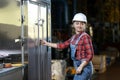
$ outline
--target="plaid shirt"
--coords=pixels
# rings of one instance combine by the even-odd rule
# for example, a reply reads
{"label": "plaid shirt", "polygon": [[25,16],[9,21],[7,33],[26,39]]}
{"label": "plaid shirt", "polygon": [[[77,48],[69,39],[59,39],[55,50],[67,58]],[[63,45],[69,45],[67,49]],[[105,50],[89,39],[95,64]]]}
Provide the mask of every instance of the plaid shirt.
{"label": "plaid shirt", "polygon": [[[77,48],[76,46],[76,51],[75,56],[77,60],[85,60],[89,62],[91,60],[92,60],[94,53],[94,52],[92,44],[91,38],[88,34],[84,34],[86,35],[83,35],[78,43]],[[76,34],[75,37],[71,43],[71,39],[73,38],[71,38],[68,40],[62,43],[57,44],[57,48],[60,49],[68,48],[70,44],[75,44],[76,40],[78,39],[81,34]]]}

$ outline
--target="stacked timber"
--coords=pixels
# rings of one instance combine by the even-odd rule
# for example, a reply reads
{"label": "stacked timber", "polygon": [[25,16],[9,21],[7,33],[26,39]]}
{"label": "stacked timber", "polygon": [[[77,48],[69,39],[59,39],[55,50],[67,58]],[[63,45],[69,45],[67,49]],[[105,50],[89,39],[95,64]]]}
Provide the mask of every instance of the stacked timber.
{"label": "stacked timber", "polygon": [[94,55],[93,59],[92,60],[95,71],[100,72],[98,73],[102,73],[106,71],[106,55]]}
{"label": "stacked timber", "polygon": [[64,60],[52,60],[51,71],[52,69],[52,80],[65,80],[66,74],[66,61]]}

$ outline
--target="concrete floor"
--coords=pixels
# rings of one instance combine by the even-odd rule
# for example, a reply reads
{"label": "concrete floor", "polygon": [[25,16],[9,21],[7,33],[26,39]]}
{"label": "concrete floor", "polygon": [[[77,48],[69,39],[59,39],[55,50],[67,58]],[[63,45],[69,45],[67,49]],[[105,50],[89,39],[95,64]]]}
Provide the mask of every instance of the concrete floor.
{"label": "concrete floor", "polygon": [[119,61],[115,63],[110,66],[107,67],[107,71],[103,73],[99,74],[96,74],[96,77],[92,80],[120,80],[120,61]]}

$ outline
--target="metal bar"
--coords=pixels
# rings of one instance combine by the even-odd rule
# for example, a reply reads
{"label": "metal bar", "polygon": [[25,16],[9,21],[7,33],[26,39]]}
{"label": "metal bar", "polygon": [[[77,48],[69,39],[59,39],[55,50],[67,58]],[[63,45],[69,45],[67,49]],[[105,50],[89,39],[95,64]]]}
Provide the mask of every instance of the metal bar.
{"label": "metal bar", "polygon": [[[22,53],[21,55],[22,57],[22,61],[21,59],[22,62],[23,67],[24,65],[24,9],[23,4],[24,6],[24,1],[22,0],[20,0],[20,4],[21,14],[21,49]],[[22,70],[22,75],[24,75],[24,67]]]}
{"label": "metal bar", "polygon": [[76,9],[77,5],[77,0],[73,0],[73,15],[78,11],[76,10],[77,8]]}
{"label": "metal bar", "polygon": [[[41,62],[40,58],[41,54],[40,55],[41,51],[41,48],[40,50],[41,46],[39,44],[38,47],[38,80],[40,80],[41,76],[40,77],[41,69],[40,62],[41,64],[40,60]],[[39,26],[40,22],[40,10],[41,12],[40,7],[40,3],[38,6],[38,41],[39,43],[40,39],[39,35],[40,37],[39,33],[40,34],[39,30],[40,24]]]}

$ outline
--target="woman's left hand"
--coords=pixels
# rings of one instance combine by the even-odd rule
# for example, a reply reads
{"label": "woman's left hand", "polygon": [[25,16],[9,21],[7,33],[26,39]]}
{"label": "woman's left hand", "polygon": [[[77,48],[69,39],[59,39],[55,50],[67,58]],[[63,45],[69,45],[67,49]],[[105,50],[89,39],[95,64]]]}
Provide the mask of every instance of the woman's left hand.
{"label": "woman's left hand", "polygon": [[79,66],[76,71],[76,74],[80,74],[82,72],[83,68],[82,66]]}

